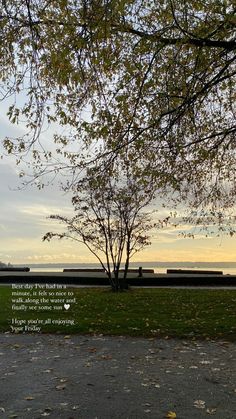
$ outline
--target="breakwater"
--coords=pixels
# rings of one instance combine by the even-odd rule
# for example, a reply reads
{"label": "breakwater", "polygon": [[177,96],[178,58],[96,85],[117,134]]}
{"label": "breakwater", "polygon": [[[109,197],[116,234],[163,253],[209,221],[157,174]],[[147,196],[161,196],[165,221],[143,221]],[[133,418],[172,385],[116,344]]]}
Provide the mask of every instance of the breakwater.
{"label": "breakwater", "polygon": [[[127,278],[129,286],[172,286],[220,286],[236,286],[236,275],[217,275],[211,273],[210,275],[204,274],[186,274],[182,273],[174,274],[165,274],[147,273],[140,277],[135,273],[129,273]],[[91,285],[96,286],[103,285],[109,285],[109,281],[107,275],[103,272],[41,272],[0,272],[0,283],[8,284],[17,283],[52,283],[78,285]]]}

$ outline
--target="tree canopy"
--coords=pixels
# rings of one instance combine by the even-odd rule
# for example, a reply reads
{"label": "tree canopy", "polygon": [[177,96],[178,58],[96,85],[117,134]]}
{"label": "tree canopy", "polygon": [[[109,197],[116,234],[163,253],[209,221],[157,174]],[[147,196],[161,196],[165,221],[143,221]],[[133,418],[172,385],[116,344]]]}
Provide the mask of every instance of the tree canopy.
{"label": "tree canopy", "polygon": [[99,145],[95,157],[106,156],[112,161],[125,150],[125,154],[133,165],[137,164],[137,174],[141,176],[146,171],[152,172],[158,186],[169,184],[176,190],[181,189],[182,196],[190,193],[190,200],[193,205],[218,203],[219,207],[233,205],[236,189],[235,168],[235,83],[236,67],[235,8],[230,0],[177,0],[150,1],[146,0],[10,0],[1,1],[0,17],[0,72],[2,101],[10,95],[24,95],[10,107],[8,114],[11,121],[15,123],[24,118],[31,133],[15,142],[7,137],[3,143],[9,152],[17,151],[21,153],[31,146],[36,166],[42,162],[42,157],[52,157],[43,146],[39,147],[40,130],[47,124],[55,121],[71,129],[70,136],[55,135],[55,140],[58,145],[58,153],[69,160],[68,165],[76,171],[82,158],[75,145],[81,143],[87,147],[94,143]]}

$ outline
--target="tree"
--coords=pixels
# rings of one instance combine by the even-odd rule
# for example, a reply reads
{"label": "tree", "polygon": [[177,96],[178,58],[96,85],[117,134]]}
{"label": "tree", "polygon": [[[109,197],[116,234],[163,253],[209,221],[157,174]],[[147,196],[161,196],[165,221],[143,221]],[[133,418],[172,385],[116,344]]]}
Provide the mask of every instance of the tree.
{"label": "tree", "polygon": [[[26,117],[28,128],[34,131],[29,138],[20,138],[17,144],[10,138],[5,138],[4,145],[9,152],[16,151],[21,153],[31,147],[36,166],[41,164],[43,158],[51,157],[51,152],[37,146],[41,127],[56,120],[62,125],[71,127],[71,136],[55,136],[59,154],[68,159],[67,167],[76,171],[81,163],[80,154],[65,147],[80,141],[88,147],[92,142],[104,141],[106,148],[94,155],[95,160],[109,155],[111,162],[130,144],[130,159],[136,165],[136,160],[142,158],[144,171],[149,170],[155,176],[157,185],[169,184],[176,190],[181,189],[182,197],[191,193],[191,205],[209,205],[217,203],[225,207],[234,205],[235,192],[235,120],[234,97],[236,46],[235,32],[235,9],[231,1],[168,0],[159,2],[144,0],[82,0],[78,1],[68,0],[12,0],[2,1],[0,24],[0,52],[1,56],[0,75],[4,86],[2,92],[3,98],[25,89],[28,96],[24,106],[12,105],[9,110],[9,119],[14,122]],[[55,161],[57,171],[65,167],[65,162]],[[84,121],[83,110],[89,110],[91,117]]]}
{"label": "tree", "polygon": [[[118,172],[115,168],[113,164],[113,168],[106,171],[106,175],[99,175],[96,167],[88,169],[85,177],[73,186],[74,194],[72,201],[75,214],[72,218],[56,215],[51,215],[50,219],[58,221],[67,229],[60,233],[48,232],[43,238],[43,240],[50,240],[55,237],[61,239],[65,238],[74,240],[85,245],[94,256],[98,259],[108,276],[111,286],[114,291],[120,291],[127,288],[127,275],[130,259],[133,255],[141,250],[146,246],[150,244],[148,232],[156,225],[151,220],[150,214],[144,208],[153,200],[153,192],[150,186],[145,192],[142,187],[132,175],[132,171],[127,167],[119,168]],[[124,273],[120,274],[121,266],[123,260],[125,265]]]}

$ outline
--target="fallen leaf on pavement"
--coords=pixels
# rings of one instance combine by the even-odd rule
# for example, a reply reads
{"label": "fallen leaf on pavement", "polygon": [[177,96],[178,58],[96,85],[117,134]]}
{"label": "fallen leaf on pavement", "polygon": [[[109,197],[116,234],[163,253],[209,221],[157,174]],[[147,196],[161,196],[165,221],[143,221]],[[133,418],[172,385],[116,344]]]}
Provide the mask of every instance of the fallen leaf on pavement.
{"label": "fallen leaf on pavement", "polygon": [[204,409],[205,407],[205,401],[201,400],[198,400],[194,401],[194,407],[201,409]]}
{"label": "fallen leaf on pavement", "polygon": [[110,355],[102,355],[101,358],[105,360],[111,360],[112,358],[112,356]]}
{"label": "fallen leaf on pavement", "polygon": [[215,408],[207,408],[206,411],[208,414],[213,415],[215,414],[217,409]]}
{"label": "fallen leaf on pavement", "polygon": [[205,365],[211,364],[211,361],[205,360],[203,360],[198,363]]}
{"label": "fallen leaf on pavement", "polygon": [[175,412],[171,411],[170,411],[166,414],[166,418],[170,419],[174,419],[178,417],[177,416]]}
{"label": "fallen leaf on pavement", "polygon": [[44,412],[48,413],[52,411],[52,408],[48,407],[44,409]]}
{"label": "fallen leaf on pavement", "polygon": [[58,385],[56,386],[56,390],[60,390],[58,391],[63,390],[67,387],[66,386],[65,384],[60,384],[62,385]]}
{"label": "fallen leaf on pavement", "polygon": [[87,367],[91,367],[91,363],[89,362],[88,362],[84,365]]}

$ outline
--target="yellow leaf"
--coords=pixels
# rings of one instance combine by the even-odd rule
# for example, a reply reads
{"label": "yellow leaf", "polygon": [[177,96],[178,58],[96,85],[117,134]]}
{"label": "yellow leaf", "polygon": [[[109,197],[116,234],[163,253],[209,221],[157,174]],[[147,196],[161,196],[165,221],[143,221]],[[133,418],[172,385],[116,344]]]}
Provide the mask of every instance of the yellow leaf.
{"label": "yellow leaf", "polygon": [[170,411],[166,414],[166,418],[170,419],[174,419],[178,417],[177,416],[175,412],[171,411]]}

